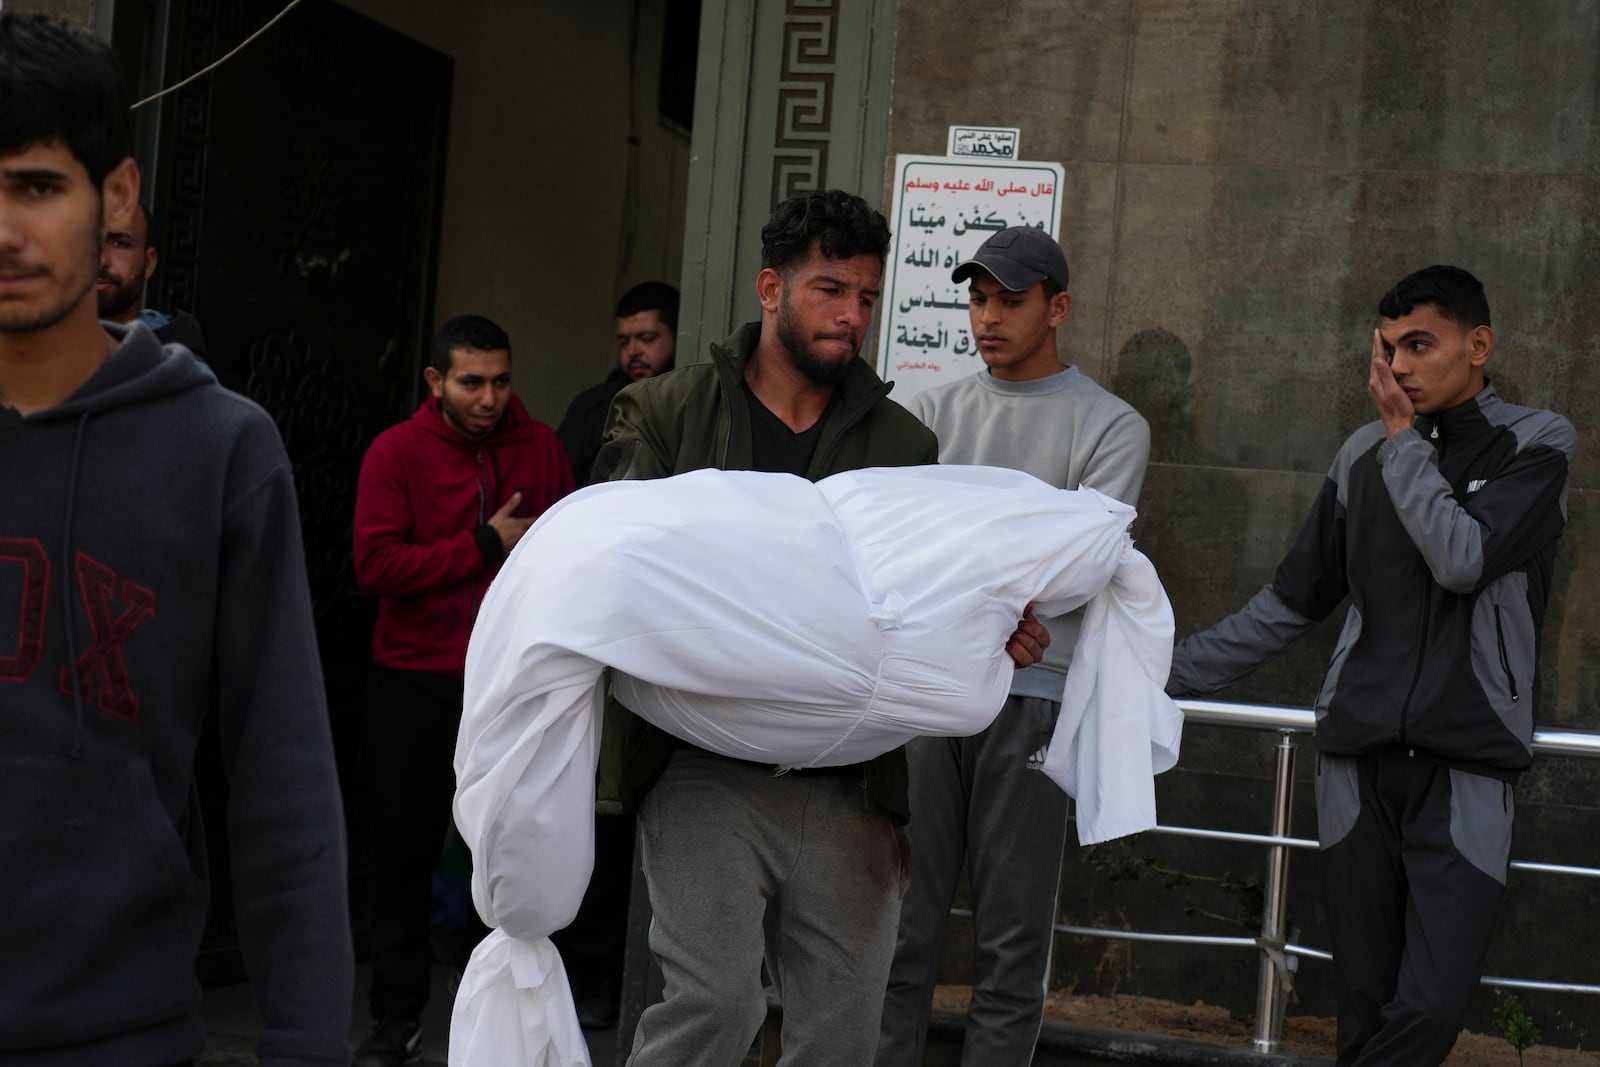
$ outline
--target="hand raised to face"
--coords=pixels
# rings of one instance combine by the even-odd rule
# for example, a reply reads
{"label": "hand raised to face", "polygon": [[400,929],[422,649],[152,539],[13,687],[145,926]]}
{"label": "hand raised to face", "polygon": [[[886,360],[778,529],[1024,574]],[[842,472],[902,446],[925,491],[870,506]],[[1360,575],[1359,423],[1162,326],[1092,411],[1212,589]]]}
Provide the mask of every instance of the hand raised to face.
{"label": "hand raised to face", "polygon": [[1397,381],[1390,364],[1390,356],[1384,345],[1380,330],[1374,328],[1368,387],[1369,393],[1389,436],[1412,427],[1416,413],[1411,399]]}

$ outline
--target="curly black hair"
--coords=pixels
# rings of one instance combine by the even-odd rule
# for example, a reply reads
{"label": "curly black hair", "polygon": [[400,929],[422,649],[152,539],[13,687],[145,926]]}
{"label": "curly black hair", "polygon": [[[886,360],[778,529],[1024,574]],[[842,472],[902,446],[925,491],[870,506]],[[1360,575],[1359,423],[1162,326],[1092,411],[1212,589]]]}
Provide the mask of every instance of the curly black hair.
{"label": "curly black hair", "polygon": [[762,267],[784,272],[807,256],[813,243],[818,243],[822,255],[832,259],[845,259],[864,254],[875,255],[881,262],[888,256],[890,233],[885,217],[860,197],[837,189],[800,193],[779,203],[762,231]]}

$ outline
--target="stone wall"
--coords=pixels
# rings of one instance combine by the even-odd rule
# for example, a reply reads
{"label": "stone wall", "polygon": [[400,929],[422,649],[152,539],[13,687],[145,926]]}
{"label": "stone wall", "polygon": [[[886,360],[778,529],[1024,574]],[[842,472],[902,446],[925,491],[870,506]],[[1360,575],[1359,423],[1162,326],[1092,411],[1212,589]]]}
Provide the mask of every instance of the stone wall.
{"label": "stone wall", "polygon": [[[1274,0],[998,0],[979,9],[945,0],[899,5],[890,152],[942,154],[950,123],[1021,127],[1023,158],[1062,162],[1068,184],[1062,236],[1073,270],[1075,311],[1062,336],[1062,356],[1139,407],[1153,423],[1154,455],[1135,534],[1163,573],[1183,635],[1217,620],[1266,582],[1297,529],[1343,436],[1374,416],[1364,385],[1377,299],[1403,274],[1435,261],[1462,264],[1484,280],[1500,340],[1489,372],[1510,399],[1568,413],[1582,437],[1551,611],[1545,626],[1541,725],[1600,730],[1600,582],[1597,437],[1600,259],[1600,6],[1593,2],[1278,2]],[[1146,837],[1129,854],[1069,855],[1061,910],[1065,922],[1208,933],[1246,933],[1208,914],[1250,909],[1249,892],[1194,880],[1175,887],[1149,861],[1186,874],[1257,876],[1265,867],[1261,850]],[[1252,1011],[1256,961],[1245,951],[1182,949],[1062,938],[1054,980],[1059,986],[1215,1001]],[[1504,976],[1597,983],[1593,881],[1516,872],[1487,971]],[[1163,821],[1266,832],[1274,737],[1191,728],[1180,767],[1160,781]],[[1600,765],[1545,758],[1520,784],[1516,858],[1600,866]],[[1222,698],[1307,706],[1314,697],[1338,618]],[[1520,994],[1550,1043],[1592,1045],[1600,1036],[1597,997]],[[1315,852],[1295,854],[1290,918],[1304,944],[1327,947]],[[1326,964],[1306,961],[1291,1012],[1332,1013]],[[1303,744],[1294,832],[1314,837],[1309,748]],[[1473,1026],[1488,1030],[1495,993],[1483,992]],[[949,977],[960,978],[963,930],[955,932]]]}

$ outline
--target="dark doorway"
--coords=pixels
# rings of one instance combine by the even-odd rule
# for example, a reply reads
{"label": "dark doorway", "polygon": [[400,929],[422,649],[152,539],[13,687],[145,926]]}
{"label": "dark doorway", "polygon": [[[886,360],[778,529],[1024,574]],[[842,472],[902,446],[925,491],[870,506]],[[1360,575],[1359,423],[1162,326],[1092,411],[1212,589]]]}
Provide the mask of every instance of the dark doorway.
{"label": "dark doorway", "polygon": [[[275,418],[293,461],[323,664],[351,831],[352,887],[358,933],[364,925],[365,891],[359,773],[360,695],[367,670],[372,607],[354,590],[350,526],[360,459],[375,433],[407,416],[417,398],[422,354],[429,336],[452,75],[452,59],[327,0],[307,0],[218,71],[165,99],[159,133],[159,166],[151,203],[159,219],[161,262],[148,293],[151,307],[193,311],[203,326],[213,367],[225,384],[261,403]],[[165,78],[171,84],[229,51],[279,12],[282,0],[172,0]],[[220,979],[238,972],[223,820],[223,774],[213,737],[205,741],[197,770],[211,851],[213,909],[202,954],[202,977]]]}

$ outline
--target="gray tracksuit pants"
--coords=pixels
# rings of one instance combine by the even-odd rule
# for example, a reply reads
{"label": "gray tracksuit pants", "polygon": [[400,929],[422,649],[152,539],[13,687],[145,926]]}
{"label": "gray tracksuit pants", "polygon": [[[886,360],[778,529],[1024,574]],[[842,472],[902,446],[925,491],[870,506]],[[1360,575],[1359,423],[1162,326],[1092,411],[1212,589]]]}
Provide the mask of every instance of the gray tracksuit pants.
{"label": "gray tracksuit pants", "polygon": [[734,1067],[743,1060],[767,1012],[761,977],[763,961],[783,1006],[782,1063],[796,1067],[831,1067],[869,1063],[877,1038],[881,998],[893,949],[906,873],[903,833],[886,812],[865,800],[860,774],[787,774],[689,749],[677,751],[640,806],[642,862],[653,913],[648,943],[665,976],[664,1000],[644,1011],[634,1037],[629,1067]]}
{"label": "gray tracksuit pants", "polygon": [[1013,694],[988,730],[969,739],[921,738],[909,744],[912,878],[902,909],[898,941],[884,1005],[876,1063],[879,1067],[921,1067],[948,915],[965,858],[972,890],[976,947],[973,993],[966,1023],[962,1062],[967,1067],[1001,1067],[1030,1064],[1042,1019],[1067,823],[1068,797],[1038,767],[1055,725],[1059,703]]}

